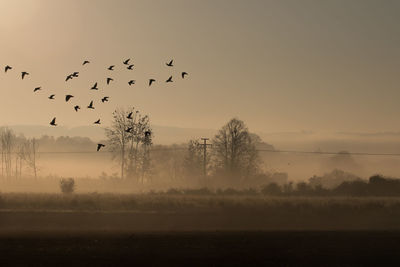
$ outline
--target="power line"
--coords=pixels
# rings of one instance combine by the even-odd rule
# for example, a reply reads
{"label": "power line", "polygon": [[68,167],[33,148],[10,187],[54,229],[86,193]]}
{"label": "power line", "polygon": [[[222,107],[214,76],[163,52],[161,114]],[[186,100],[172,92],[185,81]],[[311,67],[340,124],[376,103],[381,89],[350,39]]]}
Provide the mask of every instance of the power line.
{"label": "power line", "polygon": [[256,150],[262,152],[281,153],[291,153],[296,154],[294,153],[301,154],[317,154],[336,155],[353,155],[358,156],[356,155],[375,156],[400,156],[400,153],[376,153],[356,152],[332,152],[314,151],[310,151],[290,150],[274,150],[262,149],[258,149]]}
{"label": "power line", "polygon": [[[345,152],[347,153],[339,152],[331,152],[315,151],[293,150],[278,150],[260,149],[256,149],[256,151],[270,153],[285,153],[300,154],[335,155],[342,155],[365,156],[400,156],[400,153],[377,153],[355,152]],[[115,153],[112,151],[103,150],[105,151],[37,151],[36,154],[104,154]],[[187,147],[177,147],[175,148],[157,148],[149,149],[152,151],[176,151],[187,150]],[[17,154],[20,152],[9,152],[12,154]],[[206,144],[209,145],[211,144]]]}

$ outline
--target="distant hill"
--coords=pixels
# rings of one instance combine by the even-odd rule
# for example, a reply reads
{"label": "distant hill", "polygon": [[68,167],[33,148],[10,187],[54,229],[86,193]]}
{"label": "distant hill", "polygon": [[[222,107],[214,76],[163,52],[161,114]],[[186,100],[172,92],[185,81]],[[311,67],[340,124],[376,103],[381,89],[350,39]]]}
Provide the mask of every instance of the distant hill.
{"label": "distant hill", "polygon": [[[77,136],[84,137],[88,137],[93,140],[97,141],[105,139],[104,128],[93,126],[66,127],[60,126],[54,127],[35,125],[12,125],[8,127],[14,130],[17,134],[20,133],[28,137],[39,137],[46,135],[57,137],[62,136],[68,136],[73,137]],[[207,137],[211,138],[216,134],[217,130],[211,129],[203,129],[187,128],[173,127],[153,125],[154,137],[154,143],[159,144],[165,144],[182,143],[186,142],[190,139],[194,138]]]}
{"label": "distant hill", "polygon": [[[323,134],[315,132],[299,131],[301,132],[282,132],[270,133],[256,132],[265,143],[272,144],[277,150],[297,150],[338,152],[344,150],[352,152],[385,153],[400,153],[400,133],[395,132],[369,133],[337,133]],[[23,134],[27,137],[40,137],[44,135],[56,137],[63,136],[78,137],[88,137],[95,142],[105,139],[104,128],[96,126],[65,127],[61,126],[54,127],[35,125],[10,125],[9,127],[16,131],[14,132]],[[217,129],[184,128],[180,127],[153,125],[154,139],[154,144],[181,144],[186,142],[191,139],[206,137],[212,138],[217,133]]]}

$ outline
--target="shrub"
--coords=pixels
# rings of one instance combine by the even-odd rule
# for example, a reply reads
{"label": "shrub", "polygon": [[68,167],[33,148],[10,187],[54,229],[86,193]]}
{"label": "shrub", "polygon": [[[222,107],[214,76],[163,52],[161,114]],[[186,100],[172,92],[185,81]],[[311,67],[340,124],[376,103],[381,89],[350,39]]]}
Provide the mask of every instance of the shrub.
{"label": "shrub", "polygon": [[197,189],[185,189],[184,192],[185,194],[192,195],[211,195],[214,193],[211,190],[205,187]]}
{"label": "shrub", "polygon": [[184,193],[182,191],[174,188],[171,188],[165,193],[169,195],[175,195]]}
{"label": "shrub", "polygon": [[282,189],[281,188],[278,184],[274,183],[271,183],[265,186],[261,189],[261,193],[267,195],[278,195],[282,193]]}
{"label": "shrub", "polygon": [[60,188],[62,192],[66,194],[73,193],[75,189],[75,182],[73,178],[62,178],[60,181]]}

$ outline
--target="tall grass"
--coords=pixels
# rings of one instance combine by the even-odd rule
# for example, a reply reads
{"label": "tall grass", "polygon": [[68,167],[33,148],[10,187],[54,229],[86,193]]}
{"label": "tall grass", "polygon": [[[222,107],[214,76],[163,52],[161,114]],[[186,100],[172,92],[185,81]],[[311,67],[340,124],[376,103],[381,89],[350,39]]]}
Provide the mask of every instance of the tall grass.
{"label": "tall grass", "polygon": [[2,193],[0,196],[0,210],[33,210],[82,211],[86,210],[91,211],[139,211],[172,212],[181,211],[198,212],[239,211],[266,212],[278,211],[293,212],[309,211],[318,212],[355,212],[366,211],[370,212],[377,210],[392,212],[400,212],[400,198],[392,197],[301,197],[274,197],[258,195],[252,196],[216,196],[190,195],[142,194],[113,194],[109,193],[63,194],[41,193]]}

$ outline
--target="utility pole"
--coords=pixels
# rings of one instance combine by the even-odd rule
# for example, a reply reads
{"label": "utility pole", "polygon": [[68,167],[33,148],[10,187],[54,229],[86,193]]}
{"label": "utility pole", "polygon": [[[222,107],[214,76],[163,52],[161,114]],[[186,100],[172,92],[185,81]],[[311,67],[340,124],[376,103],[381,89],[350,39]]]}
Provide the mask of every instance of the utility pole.
{"label": "utility pole", "polygon": [[201,141],[202,139],[204,143],[200,145],[204,146],[203,147],[203,153],[204,151],[203,160],[203,172],[205,178],[207,175],[206,165],[207,161],[206,162],[207,152],[207,146],[211,146],[211,144],[207,144],[207,141],[210,139],[208,138],[201,138]]}

